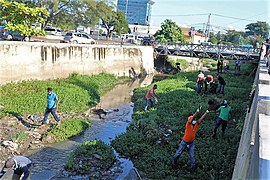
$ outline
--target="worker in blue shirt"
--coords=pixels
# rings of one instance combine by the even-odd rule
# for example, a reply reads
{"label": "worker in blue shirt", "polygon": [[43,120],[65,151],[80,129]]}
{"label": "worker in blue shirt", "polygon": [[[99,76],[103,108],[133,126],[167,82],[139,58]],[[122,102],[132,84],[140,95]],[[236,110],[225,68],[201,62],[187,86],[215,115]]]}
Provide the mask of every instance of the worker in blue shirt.
{"label": "worker in blue shirt", "polygon": [[56,113],[58,109],[58,98],[56,94],[52,92],[52,88],[48,88],[47,91],[48,92],[47,97],[47,105],[44,116],[43,121],[42,119],[42,124],[46,124],[47,119],[50,112],[52,114],[55,120],[56,121],[57,121],[59,127],[61,123],[61,122],[59,118]]}
{"label": "worker in blue shirt", "polygon": [[[29,177],[32,166],[32,164],[31,160],[26,157],[22,156],[14,156],[6,161],[5,164],[0,173],[0,178],[9,170],[12,168],[13,168],[14,172],[12,178],[13,179],[17,179],[19,180],[21,178],[21,180],[25,180]],[[22,176],[22,178],[20,177]]]}

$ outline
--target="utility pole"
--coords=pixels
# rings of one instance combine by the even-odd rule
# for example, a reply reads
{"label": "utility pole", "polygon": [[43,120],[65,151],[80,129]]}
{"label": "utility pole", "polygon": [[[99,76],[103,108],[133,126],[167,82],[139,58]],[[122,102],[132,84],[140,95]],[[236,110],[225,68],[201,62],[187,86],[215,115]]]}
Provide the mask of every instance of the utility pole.
{"label": "utility pole", "polygon": [[210,34],[210,22],[211,12],[208,16],[208,20],[206,26],[205,34],[206,36],[206,40],[209,38]]}

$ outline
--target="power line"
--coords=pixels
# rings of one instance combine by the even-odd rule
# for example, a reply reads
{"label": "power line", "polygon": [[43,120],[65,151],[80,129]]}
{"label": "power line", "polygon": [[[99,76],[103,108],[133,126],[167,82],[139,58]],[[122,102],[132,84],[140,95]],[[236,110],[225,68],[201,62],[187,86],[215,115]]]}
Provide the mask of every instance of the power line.
{"label": "power line", "polygon": [[206,13],[202,14],[189,14],[175,15],[152,15],[152,17],[160,17],[169,16],[173,17],[182,16],[196,16],[209,15],[209,13]]}
{"label": "power line", "polygon": [[255,20],[246,19],[235,17],[223,15],[212,13],[211,12],[212,15],[220,17],[228,18],[235,19],[243,21],[253,21]]}
{"label": "power line", "polygon": [[[247,18],[251,18],[259,16],[267,13],[267,11],[253,16],[251,16]],[[234,21],[230,23],[229,23],[225,25],[233,24],[242,20],[236,20],[238,21]]]}

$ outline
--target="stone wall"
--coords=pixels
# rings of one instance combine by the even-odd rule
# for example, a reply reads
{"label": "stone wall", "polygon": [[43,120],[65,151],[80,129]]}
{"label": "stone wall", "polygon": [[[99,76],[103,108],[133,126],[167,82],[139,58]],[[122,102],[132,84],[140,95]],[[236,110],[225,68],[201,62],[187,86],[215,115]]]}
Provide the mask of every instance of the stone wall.
{"label": "stone wall", "polygon": [[97,74],[103,72],[110,73],[119,76],[134,76],[141,73],[150,74],[154,72],[154,65],[153,48],[150,46],[123,46],[123,47],[115,45],[77,45],[32,42],[27,43],[25,42],[12,42],[2,41],[0,44],[0,84],[4,84],[10,82],[15,82],[24,80],[39,79],[41,80],[46,79],[65,78],[72,73],[89,74]]}

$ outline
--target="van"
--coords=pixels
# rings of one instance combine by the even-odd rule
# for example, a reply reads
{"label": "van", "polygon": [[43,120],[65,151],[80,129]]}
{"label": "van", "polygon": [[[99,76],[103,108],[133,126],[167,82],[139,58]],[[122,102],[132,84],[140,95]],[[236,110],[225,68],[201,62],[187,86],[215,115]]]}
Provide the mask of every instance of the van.
{"label": "van", "polygon": [[56,35],[61,36],[62,35],[62,31],[60,29],[53,27],[46,27],[44,30],[47,34],[52,35]]}

